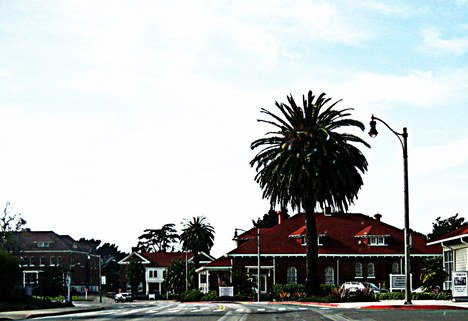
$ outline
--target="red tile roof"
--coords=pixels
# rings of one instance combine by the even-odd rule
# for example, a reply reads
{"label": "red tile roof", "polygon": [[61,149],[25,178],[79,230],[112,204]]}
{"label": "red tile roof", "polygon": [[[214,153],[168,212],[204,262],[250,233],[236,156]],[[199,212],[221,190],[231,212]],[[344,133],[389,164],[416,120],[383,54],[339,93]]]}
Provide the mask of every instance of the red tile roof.
{"label": "red tile roof", "polygon": [[[319,213],[315,215],[318,234],[328,235],[324,246],[319,246],[319,254],[325,255],[354,254],[370,255],[389,254],[399,254],[403,253],[403,231],[399,229],[374,218],[361,214],[334,214],[330,216]],[[297,235],[304,232],[305,226],[305,214],[298,214],[291,217],[283,222],[265,231],[261,231],[261,254],[279,254],[302,255],[306,254],[306,247],[302,245],[294,238],[290,235]],[[427,246],[425,237],[421,234],[416,232],[412,232],[412,243],[411,254],[440,254],[441,251],[439,246]],[[365,244],[353,236],[362,232],[368,228],[372,235],[391,235],[388,239],[388,245],[382,246],[370,246]],[[257,253],[257,247],[256,238],[246,242],[235,249],[228,253],[228,255],[240,255],[245,254],[249,255]]]}
{"label": "red tile roof", "polygon": [[[179,259],[185,260],[186,256],[186,252],[157,252],[155,253],[138,253],[142,256],[149,261],[151,266],[163,267],[167,267],[171,265],[174,260]],[[187,256],[188,259],[192,258],[192,253],[188,253]]]}

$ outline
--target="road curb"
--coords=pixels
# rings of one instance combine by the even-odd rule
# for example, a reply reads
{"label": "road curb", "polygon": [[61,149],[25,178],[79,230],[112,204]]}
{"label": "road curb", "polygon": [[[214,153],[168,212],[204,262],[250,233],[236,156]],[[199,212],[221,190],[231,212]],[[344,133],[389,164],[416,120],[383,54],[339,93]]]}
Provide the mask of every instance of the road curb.
{"label": "road curb", "polygon": [[466,310],[467,308],[457,306],[445,305],[371,305],[369,306],[363,306],[359,308],[362,309],[377,310],[379,309],[392,310]]}
{"label": "road curb", "polygon": [[93,308],[84,308],[76,309],[65,311],[57,311],[33,313],[26,315],[24,319],[30,319],[42,317],[56,316],[74,314],[88,312],[100,311],[106,309],[103,307],[97,307]]}

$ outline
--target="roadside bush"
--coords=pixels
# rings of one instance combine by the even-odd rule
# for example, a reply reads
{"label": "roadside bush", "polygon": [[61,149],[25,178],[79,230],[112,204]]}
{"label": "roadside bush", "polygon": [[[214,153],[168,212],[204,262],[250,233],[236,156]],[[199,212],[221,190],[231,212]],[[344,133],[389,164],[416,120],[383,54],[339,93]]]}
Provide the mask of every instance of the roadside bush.
{"label": "roadside bush", "polygon": [[202,301],[213,301],[218,300],[218,296],[216,291],[210,291],[201,298]]}
{"label": "roadside bush", "polygon": [[201,291],[197,290],[189,290],[182,292],[182,294],[180,296],[180,301],[185,302],[200,301],[204,295]]}
{"label": "roadside bush", "polygon": [[[440,292],[438,293],[430,292],[414,293],[413,291],[412,295],[412,299],[415,300],[450,300],[452,297],[450,292]],[[381,293],[376,295],[377,300],[401,300],[405,299],[405,293],[403,292],[388,292],[386,293]]]}
{"label": "roadside bush", "polygon": [[284,300],[293,300],[301,297],[305,297],[305,289],[304,285],[300,284],[275,284],[273,287],[273,296],[275,299]]}

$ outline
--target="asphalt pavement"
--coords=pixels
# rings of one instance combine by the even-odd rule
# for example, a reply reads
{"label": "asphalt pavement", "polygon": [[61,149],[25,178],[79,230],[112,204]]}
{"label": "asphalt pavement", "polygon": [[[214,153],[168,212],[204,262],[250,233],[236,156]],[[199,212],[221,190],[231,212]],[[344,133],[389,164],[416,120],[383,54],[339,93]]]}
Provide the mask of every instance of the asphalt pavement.
{"label": "asphalt pavement", "polygon": [[[413,300],[411,305],[405,305],[403,300],[384,300],[386,301],[370,302],[327,303],[309,302],[298,302],[294,301],[284,302],[269,302],[264,304],[280,304],[299,305],[315,307],[322,307],[342,309],[358,309],[381,310],[441,310],[468,309],[468,302],[455,302],[447,300]],[[51,309],[0,312],[0,320],[17,320],[64,315],[79,313],[98,311],[112,308],[117,304],[111,299],[104,297],[102,303],[99,302],[99,298],[97,296],[94,301],[78,302],[74,302],[75,306],[71,307]],[[254,302],[239,302],[243,304],[256,303]],[[146,301],[147,304],[155,301]]]}

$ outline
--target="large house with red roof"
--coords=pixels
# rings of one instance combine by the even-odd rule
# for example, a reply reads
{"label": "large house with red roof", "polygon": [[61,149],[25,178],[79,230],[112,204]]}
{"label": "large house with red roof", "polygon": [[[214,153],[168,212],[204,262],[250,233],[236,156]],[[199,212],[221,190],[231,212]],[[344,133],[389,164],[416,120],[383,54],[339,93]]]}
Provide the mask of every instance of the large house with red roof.
{"label": "large house with red roof", "polygon": [[452,289],[452,276],[453,272],[463,272],[468,271],[468,223],[466,223],[462,226],[444,235],[427,244],[430,245],[441,245],[442,247],[444,270],[447,274],[447,277],[444,283],[444,290],[448,290]]}
{"label": "large house with red roof", "polygon": [[[144,269],[144,275],[138,287],[138,292],[147,296],[160,295],[166,294],[166,289],[164,284],[167,268],[171,265],[173,261],[178,259],[192,262],[193,258],[193,254],[184,252],[157,252],[153,253],[145,252],[132,252],[120,261],[118,262],[121,266],[120,271],[120,283],[121,289],[126,291],[130,289],[130,285],[125,276],[125,269],[132,259],[135,259],[143,265]],[[212,261],[214,258],[209,255],[202,252],[200,264],[206,264]]]}
{"label": "large house with red roof", "polygon": [[[381,221],[382,215],[377,214],[373,217],[361,214],[337,213],[317,213],[316,217],[319,249],[319,273],[320,283],[338,285],[351,280],[365,281],[389,286],[389,274],[404,274],[404,239],[402,230]],[[256,279],[258,274],[258,256],[260,256],[260,293],[270,293],[274,284],[293,284],[305,282],[306,274],[305,214],[297,214],[285,220],[280,211],[279,224],[271,228],[252,229],[240,235],[235,235],[234,240],[238,243],[236,248],[210,263],[198,269],[200,289],[205,292],[230,283],[232,279],[232,272],[236,270],[245,271]],[[428,246],[425,236],[413,231],[411,235],[411,268],[413,287],[418,287],[420,272],[425,257],[441,256],[441,249],[439,245]]]}

